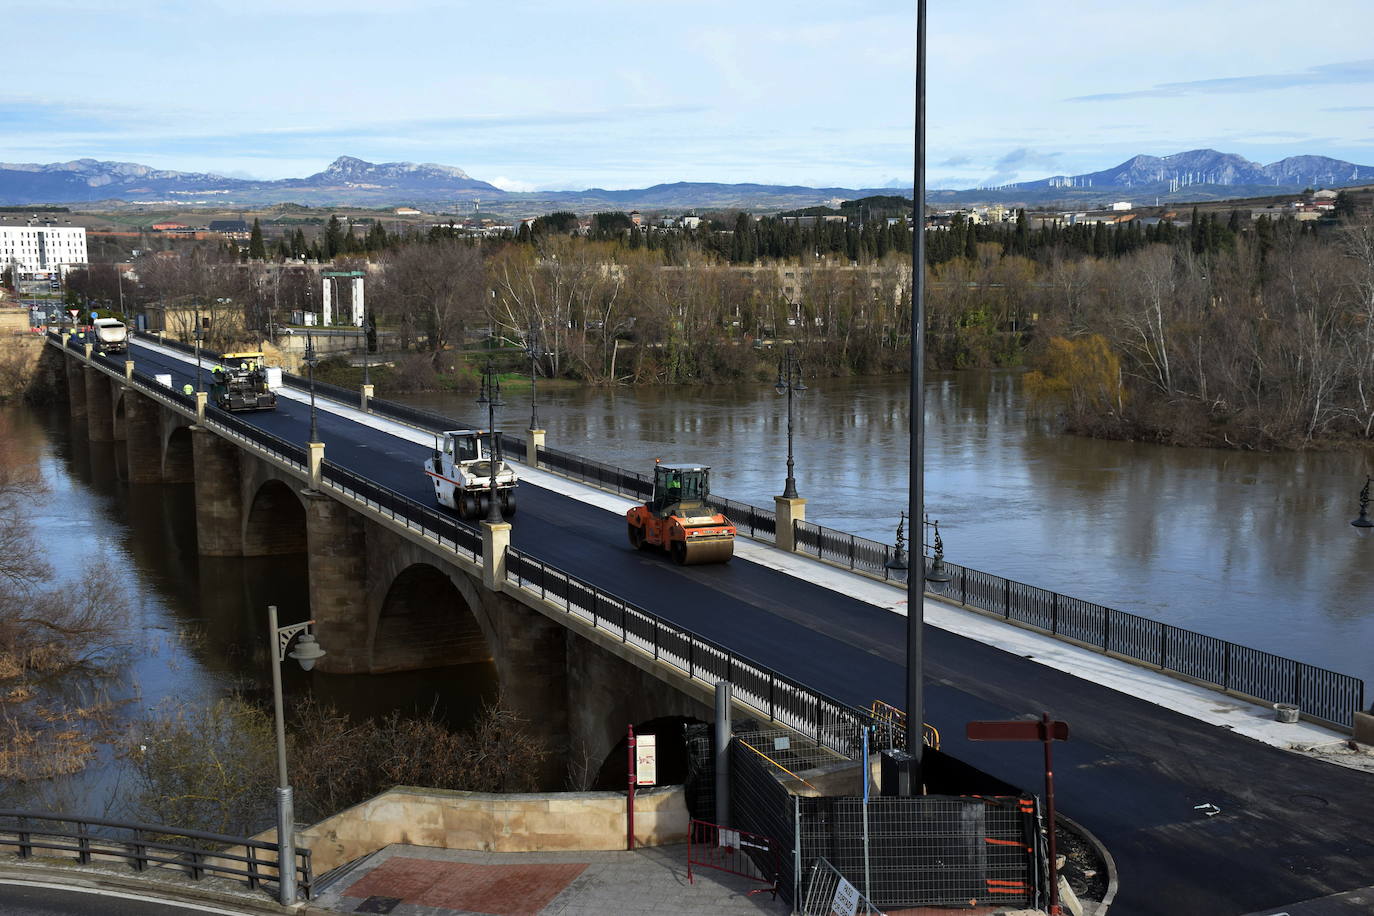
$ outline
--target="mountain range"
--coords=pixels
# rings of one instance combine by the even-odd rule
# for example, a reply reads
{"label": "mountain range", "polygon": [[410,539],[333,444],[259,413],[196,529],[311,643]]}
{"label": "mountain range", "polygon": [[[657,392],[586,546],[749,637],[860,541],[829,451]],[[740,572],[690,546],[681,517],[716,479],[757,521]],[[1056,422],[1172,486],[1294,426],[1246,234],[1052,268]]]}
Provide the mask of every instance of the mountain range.
{"label": "mountain range", "polygon": [[[400,162],[376,164],[344,155],[322,171],[304,178],[264,181],[188,172],[157,170],[144,165],[86,159],[50,164],[0,164],[0,205],[67,204],[90,210],[135,206],[154,209],[204,207],[239,208],[289,202],[305,205],[382,207],[406,204],[437,211],[471,210],[475,201],[493,215],[524,216],[564,209],[584,213],[600,210],[744,209],[774,211],[893,193],[893,187],[860,189],[698,182],[678,182],[631,190],[597,190],[508,193],[453,166]],[[1137,155],[1109,169],[1077,175],[1063,175],[989,188],[928,191],[931,203],[962,204],[977,202],[1090,206],[1123,196],[1174,202],[1292,193],[1307,187],[1337,187],[1374,182],[1374,167],[1313,155],[1293,156],[1265,166],[1238,156],[1204,148],[1163,157]]]}

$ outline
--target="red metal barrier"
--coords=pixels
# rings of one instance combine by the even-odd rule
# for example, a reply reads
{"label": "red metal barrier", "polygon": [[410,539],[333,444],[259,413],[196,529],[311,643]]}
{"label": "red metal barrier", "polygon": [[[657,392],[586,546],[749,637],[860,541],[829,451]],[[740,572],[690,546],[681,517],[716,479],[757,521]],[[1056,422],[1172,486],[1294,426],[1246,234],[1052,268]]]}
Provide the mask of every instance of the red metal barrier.
{"label": "red metal barrier", "polygon": [[689,826],[688,851],[688,880],[694,882],[693,866],[712,868],[762,883],[766,886],[749,891],[749,895],[768,891],[776,898],[780,873],[779,856],[776,843],[769,837],[740,830],[734,830],[704,821],[692,819]]}

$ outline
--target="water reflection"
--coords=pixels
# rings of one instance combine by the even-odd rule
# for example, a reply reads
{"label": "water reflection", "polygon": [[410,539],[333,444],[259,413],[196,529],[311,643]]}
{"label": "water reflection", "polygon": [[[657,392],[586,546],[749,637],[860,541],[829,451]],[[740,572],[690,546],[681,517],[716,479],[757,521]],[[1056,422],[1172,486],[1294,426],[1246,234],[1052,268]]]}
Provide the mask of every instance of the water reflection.
{"label": "water reflection", "polygon": [[[200,702],[237,690],[267,702],[271,697],[266,605],[278,604],[284,624],[309,618],[306,560],[303,554],[243,559],[201,557],[197,551],[193,485],[189,484],[128,484],[122,443],[90,443],[83,423],[73,423],[64,410],[40,411],[8,408],[16,432],[39,466],[48,492],[29,508],[36,537],[63,581],[80,580],[92,559],[106,560],[128,589],[130,615],[121,638],[127,658],[119,680],[107,688],[120,713],[116,731],[138,737],[140,720],[166,702]],[[435,709],[451,726],[466,727],[498,691],[494,665],[487,663],[377,676],[308,674],[291,664],[283,667],[287,697],[311,694],[356,716],[381,716],[397,710],[407,713]],[[116,753],[106,745],[93,765],[79,776],[23,787],[5,795],[8,803],[96,815],[120,813],[114,804],[129,777]]]}
{"label": "water reflection", "polygon": [[[1263,454],[1092,440],[1054,434],[1043,419],[1028,415],[1015,372],[933,373],[927,383],[927,505],[940,521],[948,558],[956,562],[1366,678],[1374,673],[1374,543],[1357,540],[1348,524],[1368,464],[1357,453]],[[656,458],[711,464],[716,492],[766,507],[782,489],[786,471],[786,402],[766,383],[727,387],[626,390],[540,389],[539,414],[550,446],[645,472]],[[796,477],[810,520],[891,543],[907,495],[909,382],[904,378],[807,379],[808,391],[794,402]],[[467,395],[428,395],[406,400],[480,423]],[[530,414],[519,395],[509,395],[504,428],[522,430]]]}

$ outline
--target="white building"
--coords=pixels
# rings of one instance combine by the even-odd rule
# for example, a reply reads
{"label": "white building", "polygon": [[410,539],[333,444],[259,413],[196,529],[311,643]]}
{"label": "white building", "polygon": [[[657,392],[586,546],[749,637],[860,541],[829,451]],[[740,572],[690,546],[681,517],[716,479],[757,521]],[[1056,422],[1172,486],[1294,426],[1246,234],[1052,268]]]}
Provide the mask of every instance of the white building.
{"label": "white building", "polygon": [[46,271],[58,270],[62,265],[85,265],[88,261],[86,231],[84,227],[50,227],[23,225],[0,225],[0,267],[14,267],[21,272]]}
{"label": "white building", "polygon": [[1133,204],[1129,201],[1119,201],[1111,204],[1110,209],[1113,211],[1128,211],[1133,209]]}

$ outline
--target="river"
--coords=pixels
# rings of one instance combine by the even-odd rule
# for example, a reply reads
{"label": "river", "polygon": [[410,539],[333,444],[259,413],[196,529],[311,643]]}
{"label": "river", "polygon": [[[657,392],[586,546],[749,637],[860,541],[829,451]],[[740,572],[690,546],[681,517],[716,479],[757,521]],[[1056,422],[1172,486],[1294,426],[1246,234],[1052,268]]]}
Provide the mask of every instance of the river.
{"label": "river", "polygon": [[[1374,678],[1374,537],[1360,538],[1350,524],[1370,459],[1354,452],[1258,453],[1097,440],[1057,434],[1045,421],[1028,413],[1017,371],[930,372],[926,388],[926,503],[930,517],[939,521],[948,560],[1367,679]],[[711,464],[713,492],[768,508],[785,481],[786,400],[763,382],[729,387],[620,389],[540,388],[537,412],[549,446],[648,473],[654,458]],[[809,521],[892,543],[908,489],[908,379],[886,378],[808,379],[809,389],[793,400],[795,474]],[[483,426],[486,419],[470,395],[432,394],[404,399]],[[528,389],[508,395],[497,426],[518,432],[530,426]]]}
{"label": "river", "polygon": [[[1014,372],[932,373],[927,386],[927,503],[952,561],[1368,679],[1374,672],[1374,538],[1360,539],[1349,524],[1367,464],[1357,453],[1260,454],[1099,441],[1059,435],[1027,413]],[[111,689],[132,735],[146,712],[174,698],[195,701],[237,689],[264,699],[269,681],[265,606],[275,602],[287,623],[307,617],[304,558],[213,559],[198,556],[190,485],[129,486],[120,479],[121,450],[88,441],[61,409],[4,408],[14,434],[38,464],[49,489],[33,506],[34,534],[63,577],[80,577],[87,557],[104,556],[122,571],[131,606],[122,683]],[[715,491],[766,507],[782,489],[786,448],[785,400],[764,381],[750,386],[635,390],[541,388],[538,408],[549,446],[646,472],[655,458],[711,464]],[[815,379],[794,404],[796,478],[811,521],[891,542],[907,493],[907,382],[901,378]],[[308,690],[360,716],[438,704],[452,724],[465,725],[496,686],[490,665],[368,677],[307,674],[285,666],[287,696]],[[27,800],[49,809],[104,814],[127,787],[127,773],[107,748],[86,774],[44,786]],[[406,399],[476,424],[483,417],[469,395],[443,394]],[[498,424],[515,432],[529,426],[528,393],[509,392]]]}

